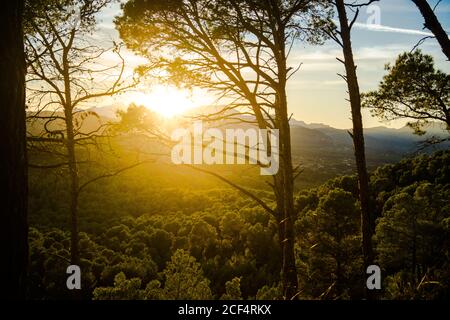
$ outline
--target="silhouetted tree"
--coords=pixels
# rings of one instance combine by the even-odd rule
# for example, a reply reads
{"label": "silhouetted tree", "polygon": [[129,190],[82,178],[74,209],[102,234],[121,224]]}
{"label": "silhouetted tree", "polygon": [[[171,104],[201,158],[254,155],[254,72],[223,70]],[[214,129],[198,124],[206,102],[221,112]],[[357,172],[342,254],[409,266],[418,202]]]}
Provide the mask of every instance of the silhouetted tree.
{"label": "silhouetted tree", "polygon": [[[125,62],[120,53],[120,45],[114,43],[111,49],[89,37],[96,24],[96,15],[112,1],[110,0],[85,1],[81,0],[55,0],[50,2],[28,2],[27,9],[29,18],[27,22],[27,35],[25,39],[29,74],[27,78],[27,89],[29,93],[30,117],[31,121],[39,121],[43,123],[41,132],[30,134],[29,140],[35,143],[54,144],[61,146],[54,154],[62,158],[61,163],[39,166],[45,168],[68,167],[70,182],[71,250],[71,263],[79,266],[78,229],[78,201],[80,192],[89,184],[101,177],[80,183],[79,174],[80,163],[85,162],[77,158],[77,149],[89,145],[98,145],[98,139],[106,135],[105,124],[100,121],[94,129],[83,126],[85,118],[99,117],[93,112],[86,111],[86,105],[100,98],[111,96],[125,91],[136,85],[136,79],[125,79]],[[105,66],[105,56],[109,53],[116,54],[116,61]]]}
{"label": "silhouetted tree", "polygon": [[429,55],[423,54],[419,49],[414,52],[400,54],[394,65],[387,65],[386,69],[388,72],[380,83],[378,90],[369,92],[363,95],[363,106],[371,109],[372,114],[385,120],[408,119],[413,120],[407,123],[418,134],[424,134],[426,131],[426,124],[432,121],[437,121],[445,124],[446,129],[450,131],[450,75],[435,69],[433,58]]}
{"label": "silhouetted tree", "polygon": [[[359,14],[359,8],[369,4],[378,0],[372,0],[366,3],[362,4],[355,3],[347,4],[342,0],[333,1],[336,8],[339,20],[339,29],[334,29],[329,32],[331,37],[342,47],[344,60],[337,59],[344,63],[346,74],[341,77],[347,82],[352,119],[353,129],[350,134],[353,140],[354,149],[359,185],[359,197],[361,205],[361,221],[362,243],[365,268],[373,263],[373,259],[372,236],[374,232],[374,225],[372,209],[371,210],[369,195],[369,180],[366,163],[365,147],[361,108],[361,97],[351,41],[351,29]],[[348,19],[347,10],[347,6],[356,11],[351,21]]]}
{"label": "silhouetted tree", "polygon": [[[280,169],[274,177],[273,187],[276,200],[276,208],[272,209],[256,196],[250,196],[277,218],[279,225],[279,237],[283,260],[282,274],[285,298],[290,299],[297,294],[297,274],[295,265],[293,224],[294,214],[293,199],[295,171],[292,163],[289,118],[286,88],[288,80],[297,69],[287,66],[287,60],[293,43],[300,38],[319,44],[322,38],[321,26],[328,16],[326,1],[285,1],[281,0],[255,1],[230,0],[224,1],[182,0],[162,1],[131,0],[126,3],[123,14],[116,22],[121,36],[131,49],[150,58],[149,69],[166,70],[161,78],[169,78],[172,82],[190,87],[196,86],[206,88],[219,94],[226,102],[225,107],[216,113],[203,116],[202,120],[215,121],[225,119],[242,122],[242,115],[250,116],[252,122],[262,129],[279,129]],[[251,195],[241,188],[245,194]]]}

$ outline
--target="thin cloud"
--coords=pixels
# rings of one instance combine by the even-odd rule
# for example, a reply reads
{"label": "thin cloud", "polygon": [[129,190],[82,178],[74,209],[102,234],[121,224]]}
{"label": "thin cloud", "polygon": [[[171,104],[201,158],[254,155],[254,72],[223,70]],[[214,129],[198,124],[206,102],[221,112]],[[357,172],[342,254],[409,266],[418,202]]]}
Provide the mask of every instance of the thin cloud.
{"label": "thin cloud", "polygon": [[368,24],[355,22],[354,27],[361,29],[378,32],[386,32],[397,33],[414,35],[427,36],[434,36],[432,33],[420,30],[410,29],[391,27],[382,25],[374,24]]}

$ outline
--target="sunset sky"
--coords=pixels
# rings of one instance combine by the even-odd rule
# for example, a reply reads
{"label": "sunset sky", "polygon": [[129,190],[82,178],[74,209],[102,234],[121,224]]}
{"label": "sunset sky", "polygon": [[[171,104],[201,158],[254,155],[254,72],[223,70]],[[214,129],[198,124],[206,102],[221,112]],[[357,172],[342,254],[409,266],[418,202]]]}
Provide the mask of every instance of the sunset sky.
{"label": "sunset sky", "polygon": [[[303,62],[298,73],[292,77],[288,85],[288,95],[290,112],[294,114],[294,118],[310,123],[324,123],[337,128],[349,128],[351,124],[349,104],[344,100],[347,98],[346,85],[337,73],[343,73],[343,67],[335,58],[343,56],[340,49],[333,41],[329,41],[322,46],[309,46],[302,43],[297,43],[291,54],[289,64],[294,67]],[[423,29],[423,19],[414,4],[409,0],[383,0],[378,5],[381,13],[379,26],[367,25],[369,14],[363,9],[352,33],[354,50],[361,90],[365,91],[375,89],[385,72],[384,65],[395,60],[399,53],[411,50],[418,41],[429,33]],[[208,105],[215,100],[200,89],[191,94],[155,85],[146,92],[129,93],[109,100],[102,101],[99,106],[126,105],[133,101],[158,110],[165,109],[161,113],[170,115],[186,109]],[[100,17],[99,31],[96,36],[104,40],[118,40],[118,33],[114,30],[113,18],[120,13],[119,5],[115,5],[103,12]],[[450,66],[435,39],[429,39],[420,47],[424,52],[432,55],[438,68],[446,72],[450,72]],[[450,32],[450,0],[442,0],[436,10],[437,15],[446,30]],[[367,128],[382,125],[400,128],[405,122],[381,123],[364,110],[364,123]],[[125,56],[128,64],[132,67],[145,62],[143,58],[135,56],[128,51]],[[433,5],[438,1],[433,0],[429,2]]]}

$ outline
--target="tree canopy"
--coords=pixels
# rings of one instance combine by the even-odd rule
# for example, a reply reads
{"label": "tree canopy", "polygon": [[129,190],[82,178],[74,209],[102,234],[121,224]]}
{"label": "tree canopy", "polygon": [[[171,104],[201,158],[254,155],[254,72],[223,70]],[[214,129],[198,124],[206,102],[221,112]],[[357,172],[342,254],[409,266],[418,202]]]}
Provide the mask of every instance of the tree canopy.
{"label": "tree canopy", "polygon": [[407,123],[418,134],[424,134],[426,129],[426,124],[432,121],[437,121],[444,124],[446,129],[450,131],[450,75],[443,72],[435,68],[433,58],[429,55],[422,53],[419,49],[411,53],[404,53],[399,56],[393,65],[387,65],[386,70],[388,72],[380,83],[378,90],[369,92],[363,95],[363,103],[364,107],[370,108],[373,115],[386,120],[406,119],[411,120]]}

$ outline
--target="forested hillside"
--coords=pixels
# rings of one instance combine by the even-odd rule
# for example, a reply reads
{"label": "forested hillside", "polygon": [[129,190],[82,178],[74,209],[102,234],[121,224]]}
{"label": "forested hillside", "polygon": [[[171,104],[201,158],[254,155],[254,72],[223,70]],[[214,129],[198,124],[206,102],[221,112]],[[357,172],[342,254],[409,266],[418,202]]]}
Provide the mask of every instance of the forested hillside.
{"label": "forested hillside", "polygon": [[[280,299],[280,249],[275,219],[247,198],[211,178],[203,177],[195,172],[196,182],[185,172],[185,181],[175,176],[177,183],[161,180],[162,173],[151,167],[143,166],[89,187],[80,202],[80,244],[82,277],[82,297],[88,299]],[[432,155],[422,155],[378,168],[370,175],[371,198],[376,208],[377,221],[374,242],[377,263],[381,266],[383,286],[381,297],[389,299],[444,299],[449,297],[450,242],[450,151],[440,151]],[[316,188],[304,190],[296,194],[295,247],[300,297],[310,299],[358,299],[363,297],[362,256],[360,241],[360,221],[357,184],[354,176],[342,176],[333,179]],[[65,289],[65,266],[69,258],[70,236],[64,178],[59,174],[44,174],[40,171],[33,171],[31,177],[30,218],[31,282],[29,297],[37,299],[54,299],[69,298],[71,293]],[[264,190],[256,191],[259,196],[270,199],[270,194]]]}

